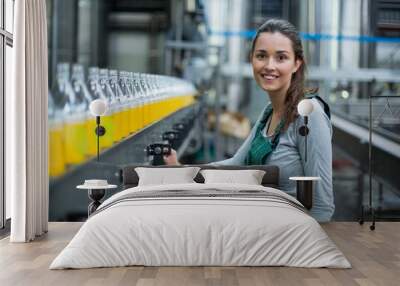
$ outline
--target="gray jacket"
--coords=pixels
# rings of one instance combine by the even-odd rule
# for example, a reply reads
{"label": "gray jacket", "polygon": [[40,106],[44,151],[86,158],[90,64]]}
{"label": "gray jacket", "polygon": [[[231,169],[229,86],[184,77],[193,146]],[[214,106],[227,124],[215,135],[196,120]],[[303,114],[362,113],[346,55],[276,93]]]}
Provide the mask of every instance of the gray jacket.
{"label": "gray jacket", "polygon": [[[305,138],[299,134],[298,130],[303,124],[303,117],[299,116],[295,121],[291,123],[286,131],[281,132],[279,142],[275,150],[269,156],[266,161],[266,165],[277,165],[280,169],[280,189],[294,196],[296,193],[296,183],[288,178],[294,176],[318,176],[322,180],[315,182],[313,206],[310,213],[315,219],[321,222],[329,221],[334,213],[334,200],[332,186],[332,126],[329,118],[325,113],[321,104],[317,99],[313,98],[314,110],[309,116],[308,125],[310,131],[307,140],[307,162],[304,161],[305,150],[304,146],[305,142]],[[245,159],[256,131],[257,126],[265,109],[264,109],[255,124],[247,138],[232,158],[225,160],[212,163],[214,165],[244,165]]]}

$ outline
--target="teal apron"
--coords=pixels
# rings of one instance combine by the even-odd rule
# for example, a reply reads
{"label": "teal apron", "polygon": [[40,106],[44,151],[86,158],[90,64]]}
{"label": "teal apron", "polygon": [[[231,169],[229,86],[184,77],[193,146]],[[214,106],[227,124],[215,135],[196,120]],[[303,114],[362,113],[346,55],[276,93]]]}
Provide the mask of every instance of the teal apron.
{"label": "teal apron", "polygon": [[[274,151],[277,146],[279,142],[279,137],[282,129],[285,124],[284,119],[280,122],[276,129],[274,136],[271,141],[267,138],[263,136],[262,131],[264,128],[268,119],[272,114],[272,107],[270,104],[266,109],[257,127],[256,132],[245,160],[245,165],[264,165],[268,156]],[[323,104],[324,111],[330,120],[330,109],[328,104],[320,97],[316,95],[304,95],[308,99],[315,98]]]}
{"label": "teal apron", "polygon": [[262,132],[265,126],[268,119],[272,114],[272,107],[270,104],[266,109],[258,125],[253,139],[249,150],[245,160],[245,165],[264,165],[268,155],[272,153],[275,149],[279,142],[280,133],[285,123],[282,119],[275,131],[274,137],[270,141],[270,139],[263,136]]}

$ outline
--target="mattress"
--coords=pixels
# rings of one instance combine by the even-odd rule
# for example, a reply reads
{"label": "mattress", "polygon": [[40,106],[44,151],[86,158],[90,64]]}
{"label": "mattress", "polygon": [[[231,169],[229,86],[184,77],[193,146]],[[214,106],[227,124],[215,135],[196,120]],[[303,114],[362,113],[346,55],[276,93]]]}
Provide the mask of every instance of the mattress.
{"label": "mattress", "polygon": [[294,198],[277,189],[255,185],[233,184],[204,184],[193,183],[189,184],[160,185],[133,187],[108,198],[83,225],[75,236],[50,265],[50,269],[112,267],[138,265],[151,266],[275,266],[351,268],[350,264],[343,254],[315,220],[310,216],[302,205]]}

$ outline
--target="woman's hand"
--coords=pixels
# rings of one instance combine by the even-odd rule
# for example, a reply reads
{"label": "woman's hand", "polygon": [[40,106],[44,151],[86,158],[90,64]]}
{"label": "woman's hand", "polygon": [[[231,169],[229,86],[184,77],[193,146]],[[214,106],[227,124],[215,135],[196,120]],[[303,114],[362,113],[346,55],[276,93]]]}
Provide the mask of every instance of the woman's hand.
{"label": "woman's hand", "polygon": [[178,162],[177,155],[177,154],[175,150],[173,149],[171,149],[171,154],[166,156],[163,156],[164,161],[166,165],[182,165]]}

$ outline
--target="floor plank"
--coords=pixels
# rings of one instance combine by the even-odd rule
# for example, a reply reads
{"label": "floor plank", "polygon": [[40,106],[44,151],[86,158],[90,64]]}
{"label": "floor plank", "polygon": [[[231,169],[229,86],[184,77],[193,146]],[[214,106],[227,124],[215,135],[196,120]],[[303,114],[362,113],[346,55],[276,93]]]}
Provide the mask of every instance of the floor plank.
{"label": "floor plank", "polygon": [[353,269],[316,269],[281,267],[145,267],[141,266],[76,270],[64,270],[50,271],[48,267],[57,254],[63,249],[80,227],[82,223],[50,223],[48,233],[31,243],[10,243],[8,238],[0,240],[0,285],[68,285],[125,285],[148,286],[177,286],[184,285],[207,286],[224,285],[235,286],[296,285],[312,286],[317,285],[363,285],[386,286],[399,285],[397,276],[400,271],[400,222],[379,222],[375,231],[370,231],[367,225],[360,226],[355,222],[333,222],[322,225],[330,237],[344,253],[352,264]]}

